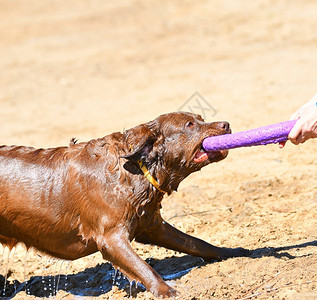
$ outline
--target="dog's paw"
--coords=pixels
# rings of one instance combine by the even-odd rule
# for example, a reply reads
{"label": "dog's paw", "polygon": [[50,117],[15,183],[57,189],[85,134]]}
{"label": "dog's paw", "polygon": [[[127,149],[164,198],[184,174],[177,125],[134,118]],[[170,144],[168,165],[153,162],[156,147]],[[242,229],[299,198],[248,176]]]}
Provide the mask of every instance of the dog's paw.
{"label": "dog's paw", "polygon": [[178,294],[178,292],[174,289],[168,285],[166,283],[164,286],[160,286],[158,290],[152,293],[156,296],[156,297],[161,299],[164,298],[175,298]]}

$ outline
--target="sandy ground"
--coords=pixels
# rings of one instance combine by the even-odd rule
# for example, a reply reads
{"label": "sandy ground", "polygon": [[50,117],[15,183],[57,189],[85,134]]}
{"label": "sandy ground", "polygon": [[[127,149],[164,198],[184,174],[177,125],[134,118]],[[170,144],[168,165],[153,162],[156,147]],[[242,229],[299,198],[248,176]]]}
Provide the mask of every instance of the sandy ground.
{"label": "sandy ground", "polygon": [[[282,0],[254,1],[238,0],[216,1],[176,1],[132,0],[128,1],[52,0],[43,1],[27,0],[0,0],[0,144],[30,145],[40,147],[66,145],[72,136],[84,141],[128,128],[152,119],[162,113],[191,109],[204,115],[207,121],[228,120],[235,132],[286,120],[294,111],[317,91],[317,2],[312,0],[292,1]],[[182,230],[219,246],[246,247],[254,250],[251,258],[237,258],[208,264],[198,259],[161,248],[134,244],[136,251],[168,279],[168,275],[186,270],[168,282],[179,291],[179,299],[317,299],[317,177],[316,140],[297,147],[289,143],[282,151],[275,145],[231,150],[227,159],[192,175],[181,184],[179,191],[163,201],[163,214],[167,220]],[[5,250],[0,267],[0,284],[4,285],[4,275],[8,274],[7,290],[13,292],[23,281],[27,286],[15,295],[14,299],[48,297],[58,284],[57,300],[97,296],[101,299],[121,299],[130,296],[129,284],[122,283],[109,289],[103,289],[106,274],[112,273],[111,268],[98,254],[72,262],[54,261],[31,250],[27,255],[23,247],[18,247],[8,260]],[[138,299],[153,299],[151,293],[132,288],[132,296]],[[206,102],[200,101],[207,109],[199,111],[197,97],[190,98],[197,91]]]}

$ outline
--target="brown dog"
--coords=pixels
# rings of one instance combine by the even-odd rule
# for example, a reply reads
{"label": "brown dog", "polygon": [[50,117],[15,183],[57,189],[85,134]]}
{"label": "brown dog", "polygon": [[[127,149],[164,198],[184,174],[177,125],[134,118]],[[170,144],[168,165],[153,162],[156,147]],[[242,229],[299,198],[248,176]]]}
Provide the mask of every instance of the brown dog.
{"label": "brown dog", "polygon": [[211,163],[224,159],[227,155],[227,151],[207,153],[201,147],[203,139],[208,136],[231,133],[228,122],[205,123],[201,117],[190,113],[171,113],[160,116],[154,120],[121,133],[114,133],[103,138],[77,144],[73,142],[70,146],[48,149],[36,149],[27,147],[5,146],[0,147],[0,242],[8,247],[12,247],[19,242],[59,258],[73,260],[100,251],[104,257],[131,279],[141,283],[156,296],[171,297],[176,293],[157,273],[134,252],[129,243],[134,239],[139,242],[153,244],[200,257],[206,260],[248,255],[248,251],[241,248],[233,249],[216,247],[181,232],[163,220],[160,214],[161,203],[164,193],[170,194],[175,191],[182,180],[192,173]]}

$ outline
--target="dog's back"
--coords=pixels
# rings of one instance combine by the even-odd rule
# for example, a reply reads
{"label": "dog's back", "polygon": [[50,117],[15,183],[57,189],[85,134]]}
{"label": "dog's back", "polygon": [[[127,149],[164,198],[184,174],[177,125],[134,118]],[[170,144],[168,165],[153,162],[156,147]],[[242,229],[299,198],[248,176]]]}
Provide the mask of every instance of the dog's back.
{"label": "dog's back", "polygon": [[[18,242],[24,242],[27,247],[34,247],[52,255],[65,257],[65,251],[60,253],[61,249],[78,242],[80,231],[79,225],[82,221],[80,217],[81,211],[85,208],[83,196],[76,198],[76,194],[89,195],[88,182],[83,182],[82,178],[90,171],[78,162],[89,156],[83,152],[84,145],[77,145],[72,147],[64,147],[45,149],[36,149],[29,147],[3,146],[0,149],[0,242],[12,248]],[[87,186],[87,191],[82,187]],[[68,252],[67,256],[72,255]]]}
{"label": "dog's back", "polygon": [[[16,240],[22,241],[28,246],[35,246],[42,250],[54,231],[54,226],[58,226],[63,212],[63,203],[60,198],[64,187],[61,186],[63,178],[67,171],[67,166],[57,162],[62,161],[67,148],[43,149],[36,149],[28,147],[2,146],[0,149],[0,238],[3,243],[11,247],[14,246]],[[41,238],[34,238],[36,236]]]}
{"label": "dog's back", "polygon": [[[126,199],[120,204],[113,195],[113,187],[120,178],[119,161],[121,138],[116,133],[99,139],[77,144],[73,143],[68,147],[63,147],[44,149],[20,146],[0,146],[0,242],[12,248],[18,242],[22,242],[28,247],[34,247],[42,251],[57,257],[75,259],[97,251],[96,245],[93,240],[96,240],[98,235],[104,234],[104,227],[110,227],[121,217],[119,212],[124,210]],[[107,218],[110,214],[113,218]]]}

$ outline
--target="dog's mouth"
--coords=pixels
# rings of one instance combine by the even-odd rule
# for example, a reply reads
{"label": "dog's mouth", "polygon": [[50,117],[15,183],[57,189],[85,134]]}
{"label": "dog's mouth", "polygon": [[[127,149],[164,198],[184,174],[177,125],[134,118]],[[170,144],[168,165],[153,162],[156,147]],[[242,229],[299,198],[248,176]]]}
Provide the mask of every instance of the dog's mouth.
{"label": "dog's mouth", "polygon": [[209,159],[209,155],[212,153],[209,153],[204,150],[202,146],[201,146],[199,150],[196,153],[194,158],[194,162],[196,163],[200,163],[204,162]]}
{"label": "dog's mouth", "polygon": [[[200,143],[200,147],[196,153],[195,154],[194,159],[193,159],[195,163],[203,163],[207,161],[211,162],[215,162],[224,159],[228,154],[228,150],[224,150],[208,152],[206,151],[205,150],[202,145],[202,140]],[[229,133],[223,133],[226,134],[230,134],[231,132]]]}
{"label": "dog's mouth", "polygon": [[203,149],[202,145],[201,147],[196,153],[194,157],[194,162],[197,163],[202,163],[208,161],[217,161],[223,159],[227,156],[228,152],[227,150],[216,151],[212,152],[207,152]]}

